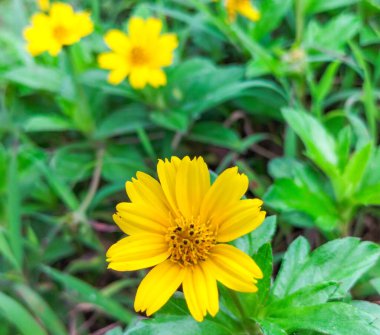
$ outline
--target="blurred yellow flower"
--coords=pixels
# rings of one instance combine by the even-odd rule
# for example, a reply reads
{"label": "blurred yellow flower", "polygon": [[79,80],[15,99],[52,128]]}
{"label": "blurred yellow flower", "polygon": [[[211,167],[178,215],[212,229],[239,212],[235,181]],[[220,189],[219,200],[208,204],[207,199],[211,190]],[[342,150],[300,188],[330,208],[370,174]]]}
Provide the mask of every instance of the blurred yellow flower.
{"label": "blurred yellow flower", "polygon": [[40,10],[43,11],[47,11],[49,9],[50,5],[50,1],[48,0],[37,0],[37,4]]}
{"label": "blurred yellow flower", "polygon": [[207,165],[201,157],[192,160],[188,157],[181,159],[173,156],[170,161],[159,161],[157,168],[159,181],[144,173],[138,171],[136,179],[126,183],[126,191],[131,202],[118,203],[117,212],[113,218],[123,232],[129,235],[110,247],[107,253],[109,268],[119,271],[131,271],[155,266],[142,281],[137,291],[134,306],[136,311],[146,312],[148,316],[160,309],[181,285],[190,312],[197,321],[202,321],[208,312],[213,316],[219,311],[217,280],[232,290],[244,292],[257,292],[256,280],[263,277],[262,271],[248,255],[227,243],[256,229],[264,220],[265,212],[261,210],[262,201],[258,199],[241,199],[248,187],[248,177],[238,173],[237,167],[226,169],[210,186],[210,175]]}
{"label": "blurred yellow flower", "polygon": [[74,12],[73,8],[69,4],[57,2],[52,4],[50,7],[49,14],[37,13],[32,16],[31,21],[31,25],[24,29],[24,37],[27,42],[27,50],[31,55],[36,56],[46,51],[53,56],[57,56],[63,46],[73,44],[77,42],[82,38],[93,32],[93,24],[90,18],[90,14],[86,12]]}
{"label": "blurred yellow flower", "polygon": [[258,21],[260,18],[260,12],[251,4],[250,0],[225,0],[227,4],[225,4],[228,14],[230,21],[235,21],[237,14],[239,14],[246,17],[247,18],[252,21]]}
{"label": "blurred yellow flower", "polygon": [[178,41],[175,34],[160,34],[162,29],[162,21],[156,18],[149,18],[145,20],[139,17],[132,17],[128,24],[128,35],[119,30],[112,30],[107,33],[104,38],[105,42],[112,51],[100,54],[98,59],[99,65],[102,69],[111,70],[108,79],[110,83],[116,85],[120,83],[128,76],[131,86],[136,89],[142,89],[148,84],[156,88],[167,84],[166,74],[161,68],[171,65],[173,61],[173,51],[178,45]]}

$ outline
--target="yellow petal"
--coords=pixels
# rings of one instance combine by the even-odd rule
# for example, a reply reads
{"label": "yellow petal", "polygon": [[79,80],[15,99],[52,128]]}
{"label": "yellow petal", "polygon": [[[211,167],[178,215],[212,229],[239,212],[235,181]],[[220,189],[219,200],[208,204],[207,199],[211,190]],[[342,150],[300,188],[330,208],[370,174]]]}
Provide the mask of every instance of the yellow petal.
{"label": "yellow petal", "polygon": [[74,13],[73,8],[70,4],[60,2],[56,2],[51,5],[49,14],[52,21],[56,24],[60,24],[67,25],[74,17]]}
{"label": "yellow petal", "polygon": [[208,305],[207,309],[212,316],[215,316],[216,314],[219,310],[219,298],[217,284],[216,280],[209,268],[208,269],[205,263],[201,263],[200,266],[202,269],[204,276],[205,284],[208,297]]}
{"label": "yellow petal", "polygon": [[264,211],[260,211],[260,208],[262,201],[258,199],[251,199],[247,200],[241,200],[234,204],[215,220],[217,223],[218,229],[217,242],[228,242],[236,239],[256,229],[263,222],[266,213]]}
{"label": "yellow petal", "polygon": [[76,32],[81,38],[88,35],[92,33],[94,29],[94,25],[90,17],[90,13],[86,12],[80,12],[75,14],[75,28]]}
{"label": "yellow petal", "polygon": [[162,28],[162,21],[159,19],[152,17],[150,18],[148,18],[145,22],[145,27],[148,41],[155,41],[159,36],[161,32]]}
{"label": "yellow petal", "polygon": [[108,52],[106,53],[101,53],[98,57],[98,63],[100,68],[105,69],[110,69],[108,70],[115,69],[123,69],[127,72],[128,69],[129,71],[129,65],[126,60],[122,55],[112,52]]}
{"label": "yellow petal", "polygon": [[37,0],[37,4],[40,10],[45,11],[47,11],[49,9],[50,5],[50,1],[48,0]]}
{"label": "yellow petal", "polygon": [[158,69],[156,70],[151,70],[149,74],[149,78],[148,80],[149,84],[155,88],[162,86],[165,86],[167,83],[166,75],[162,70]]}
{"label": "yellow petal", "polygon": [[184,217],[197,217],[199,214],[200,208],[204,197],[210,187],[210,177],[208,168],[202,157],[192,159],[191,161],[189,157],[186,157],[181,160],[176,177],[176,197],[178,206],[181,212]]}
{"label": "yellow petal", "polygon": [[149,234],[145,233],[126,237],[116,243],[109,248],[107,252],[107,261],[110,262],[109,268],[119,271],[131,271],[150,267],[160,263],[166,260],[170,254],[169,252],[167,243],[163,235],[155,234]]}
{"label": "yellow petal", "polygon": [[134,307],[137,312],[141,311],[142,312],[146,311],[148,316],[154,313],[162,307],[176,291],[182,282],[185,274],[184,269],[169,260],[168,259],[151,270],[142,281],[139,286],[136,295]]}
{"label": "yellow petal", "polygon": [[201,209],[201,221],[213,220],[214,216],[222,212],[232,204],[241,198],[247,190],[248,186],[248,179],[246,175],[238,173],[238,167],[234,167],[225,170],[224,172],[219,175],[208,191],[202,204]]}
{"label": "yellow petal", "polygon": [[187,268],[185,277],[183,281],[183,290],[187,305],[191,314],[197,322],[201,322],[206,314],[206,309],[205,298],[207,301],[207,292],[205,292],[205,287],[202,276],[202,272],[200,272],[198,266],[193,268]]}
{"label": "yellow petal", "polygon": [[108,31],[104,37],[104,40],[108,47],[112,50],[123,55],[125,55],[129,52],[130,48],[130,42],[128,37],[126,34],[119,30],[114,29],[109,31]]}
{"label": "yellow petal", "polygon": [[159,160],[157,167],[157,171],[161,186],[173,212],[178,214],[178,207],[176,199],[176,188],[175,184],[177,172],[181,161],[178,157],[173,156],[170,161],[165,158],[165,161]]}
{"label": "yellow petal", "polygon": [[117,85],[119,84],[127,77],[128,73],[125,69],[116,69],[112,71],[111,71],[109,75],[108,76],[108,82],[113,85]]}
{"label": "yellow petal", "polygon": [[198,321],[202,321],[208,310],[213,317],[219,309],[218,294],[216,280],[203,264],[187,269],[183,284],[183,290],[188,307],[193,317]]}
{"label": "yellow petal", "polygon": [[250,0],[239,0],[236,9],[238,13],[244,16],[250,20],[256,22],[254,21],[258,21],[260,18],[260,12],[251,4]]}
{"label": "yellow petal", "polygon": [[155,56],[153,60],[153,65],[156,67],[165,67],[171,65],[173,62],[174,51],[178,46],[178,39],[176,35],[174,34],[164,34],[158,38],[157,50],[159,50]]}
{"label": "yellow petal", "polygon": [[219,281],[224,285],[234,290],[242,292],[256,292],[257,288],[254,284],[257,282],[255,278],[259,279],[263,277],[261,270],[253,260],[247,255],[235,247],[225,244],[217,244],[211,251],[211,255],[206,261],[204,266],[207,266],[216,278]]}
{"label": "yellow petal", "polygon": [[163,221],[168,220],[169,216],[169,205],[166,199],[165,195],[159,182],[147,174],[142,172],[136,172],[137,179],[132,178],[132,182],[128,181],[126,184],[126,189],[128,196],[133,203],[137,203],[146,205],[153,212],[155,216],[159,218]]}
{"label": "yellow petal", "polygon": [[124,232],[129,235],[132,235],[146,232],[151,233],[156,233],[163,234],[168,231],[167,226],[169,220],[161,222],[155,217],[154,212],[150,211],[150,209],[145,206],[140,204],[126,203],[121,203],[116,206],[117,213],[112,216],[115,222],[120,228]]}
{"label": "yellow petal", "polygon": [[146,40],[146,28],[145,21],[143,18],[139,17],[133,17],[129,20],[128,25],[128,30],[130,39],[135,43],[136,43],[140,44],[145,42]]}
{"label": "yellow petal", "polygon": [[129,81],[132,87],[136,89],[143,89],[146,85],[148,81],[149,77],[149,72],[148,68],[144,67],[137,67],[131,69],[130,78],[129,76]]}

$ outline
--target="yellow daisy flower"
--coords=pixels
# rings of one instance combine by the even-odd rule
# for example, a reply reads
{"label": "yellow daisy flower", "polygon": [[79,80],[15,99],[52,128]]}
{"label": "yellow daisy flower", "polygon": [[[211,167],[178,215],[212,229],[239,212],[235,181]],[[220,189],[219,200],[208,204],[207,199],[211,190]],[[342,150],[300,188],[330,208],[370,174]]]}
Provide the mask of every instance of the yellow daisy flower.
{"label": "yellow daisy flower", "polygon": [[86,12],[74,12],[73,7],[68,4],[58,2],[52,4],[50,7],[49,13],[37,13],[32,16],[31,21],[31,25],[24,29],[24,37],[27,42],[27,50],[32,56],[36,56],[46,51],[53,56],[57,56],[61,50],[63,46],[73,44],[77,42],[82,38],[93,32],[93,24],[90,18],[90,14]]}
{"label": "yellow daisy flower", "polygon": [[111,70],[108,79],[110,83],[116,85],[120,83],[128,76],[131,86],[137,89],[142,89],[148,84],[154,87],[165,86],[167,81],[166,76],[162,68],[171,65],[173,61],[173,51],[178,47],[178,41],[175,34],[160,34],[162,29],[162,21],[156,18],[149,18],[145,20],[139,17],[132,17],[128,24],[128,35],[118,30],[112,30],[107,33],[104,38],[105,42],[111,51],[99,55],[98,61],[101,68]]}
{"label": "yellow daisy flower", "polygon": [[113,218],[122,231],[129,235],[110,247],[107,253],[108,267],[118,271],[132,271],[154,266],[142,281],[138,288],[134,305],[136,311],[146,312],[149,317],[163,306],[181,285],[190,312],[197,321],[202,321],[208,312],[213,316],[219,311],[217,280],[232,290],[243,292],[257,292],[256,280],[263,277],[262,271],[250,257],[238,249],[227,243],[256,229],[264,220],[265,212],[261,210],[262,201],[258,199],[241,199],[248,189],[248,179],[246,175],[238,173],[237,167],[226,169],[210,186],[210,175],[207,165],[201,157],[192,159],[172,157],[170,161],[159,161],[157,168],[159,181],[144,173],[138,171],[137,178],[126,183],[126,191],[131,202],[118,203]]}
{"label": "yellow daisy flower", "polygon": [[236,19],[237,14],[244,16],[250,20],[255,22],[259,20],[260,18],[260,12],[251,4],[250,0],[226,0],[226,7],[230,21],[235,21]]}

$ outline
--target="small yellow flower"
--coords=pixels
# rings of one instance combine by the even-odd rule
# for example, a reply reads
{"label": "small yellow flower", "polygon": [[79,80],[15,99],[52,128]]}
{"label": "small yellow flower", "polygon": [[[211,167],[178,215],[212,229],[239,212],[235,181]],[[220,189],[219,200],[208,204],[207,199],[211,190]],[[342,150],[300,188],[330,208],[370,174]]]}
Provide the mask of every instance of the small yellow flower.
{"label": "small yellow flower", "polygon": [[230,21],[235,21],[236,19],[236,15],[239,14],[243,16],[244,16],[250,20],[255,22],[259,20],[260,18],[260,12],[251,4],[250,0],[226,0],[226,7]]}
{"label": "small yellow flower", "polygon": [[160,34],[162,29],[162,21],[156,18],[149,18],[145,20],[139,17],[132,17],[128,24],[128,35],[119,30],[112,30],[107,33],[104,38],[105,42],[112,51],[104,53],[99,55],[98,61],[101,68],[111,70],[108,79],[110,83],[116,85],[120,83],[128,76],[131,86],[137,89],[142,89],[148,84],[154,87],[165,86],[167,81],[165,73],[161,68],[171,65],[173,61],[173,51],[178,45],[178,41],[175,34]]}
{"label": "small yellow flower", "polygon": [[248,177],[238,173],[237,167],[226,169],[210,186],[210,174],[207,166],[201,157],[192,160],[188,157],[181,159],[173,156],[170,161],[159,161],[157,168],[159,181],[144,173],[138,171],[136,179],[126,183],[126,191],[131,202],[119,203],[116,208],[118,212],[112,216],[122,231],[129,235],[110,247],[107,253],[109,268],[119,271],[131,271],[155,266],[142,281],[137,291],[134,306],[136,311],[146,312],[148,316],[159,310],[182,284],[183,293],[192,316],[198,321],[202,321],[208,312],[213,316],[219,311],[217,280],[232,290],[243,292],[257,292],[256,280],[263,277],[262,271],[250,257],[238,249],[227,243],[256,229],[264,220],[265,212],[261,210],[262,201],[258,199],[241,199],[248,187]]}
{"label": "small yellow flower", "polygon": [[48,0],[37,0],[37,4],[40,10],[43,11],[48,11],[48,10],[50,6],[50,1]]}
{"label": "small yellow flower", "polygon": [[93,24],[90,18],[90,14],[86,12],[79,12],[75,13],[69,4],[57,2],[52,4],[48,14],[40,13],[34,14],[31,19],[31,25],[24,29],[24,37],[27,42],[27,50],[32,56],[36,56],[46,51],[53,56],[57,56],[63,46],[73,44],[77,42],[82,38],[93,32]]}

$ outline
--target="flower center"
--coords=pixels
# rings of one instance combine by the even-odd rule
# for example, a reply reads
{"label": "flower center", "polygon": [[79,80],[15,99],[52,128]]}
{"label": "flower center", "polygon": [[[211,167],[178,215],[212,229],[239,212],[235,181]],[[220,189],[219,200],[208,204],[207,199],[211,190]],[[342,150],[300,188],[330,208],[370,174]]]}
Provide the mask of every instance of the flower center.
{"label": "flower center", "polygon": [[206,260],[208,257],[211,247],[215,245],[216,243],[215,233],[210,228],[208,222],[202,224],[199,219],[179,217],[179,218],[174,219],[173,225],[169,229],[167,236],[167,240],[169,244],[169,249],[171,253],[170,260],[182,266],[190,266]]}
{"label": "flower center", "polygon": [[58,26],[54,28],[53,32],[54,38],[61,42],[66,38],[68,34],[68,30],[64,27],[62,26]]}
{"label": "flower center", "polygon": [[133,65],[143,65],[149,62],[149,54],[146,49],[145,49],[141,47],[133,47],[130,54],[130,60]]}

